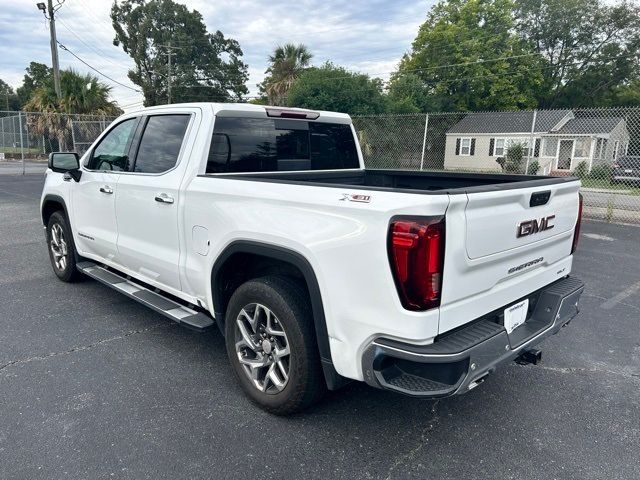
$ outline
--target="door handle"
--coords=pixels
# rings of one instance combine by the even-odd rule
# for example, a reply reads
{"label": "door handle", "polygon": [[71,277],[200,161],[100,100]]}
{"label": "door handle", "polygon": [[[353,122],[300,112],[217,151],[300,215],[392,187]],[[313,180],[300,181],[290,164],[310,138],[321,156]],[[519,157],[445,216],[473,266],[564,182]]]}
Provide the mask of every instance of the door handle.
{"label": "door handle", "polygon": [[161,193],[155,196],[155,201],[160,203],[173,204],[175,199],[171,196],[165,193]]}
{"label": "door handle", "polygon": [[113,194],[113,190],[110,186],[106,185],[99,187],[99,191],[106,194]]}

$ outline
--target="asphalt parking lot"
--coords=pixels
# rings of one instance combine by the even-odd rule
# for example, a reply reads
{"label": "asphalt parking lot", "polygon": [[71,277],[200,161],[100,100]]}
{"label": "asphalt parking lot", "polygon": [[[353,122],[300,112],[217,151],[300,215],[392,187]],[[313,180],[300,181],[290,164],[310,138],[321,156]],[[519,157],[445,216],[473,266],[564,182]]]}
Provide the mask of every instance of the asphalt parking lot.
{"label": "asphalt parking lot", "polygon": [[50,267],[37,207],[43,180],[41,175],[0,176],[0,479],[36,479],[285,478],[582,479],[640,479],[640,228],[586,221],[573,272],[587,283],[579,318],[543,344],[542,366],[507,365],[468,395],[437,401],[421,401],[354,384],[331,394],[315,409],[286,419],[263,413],[243,396],[232,375],[218,331],[202,335],[186,330],[92,280],[73,285],[58,282]]}

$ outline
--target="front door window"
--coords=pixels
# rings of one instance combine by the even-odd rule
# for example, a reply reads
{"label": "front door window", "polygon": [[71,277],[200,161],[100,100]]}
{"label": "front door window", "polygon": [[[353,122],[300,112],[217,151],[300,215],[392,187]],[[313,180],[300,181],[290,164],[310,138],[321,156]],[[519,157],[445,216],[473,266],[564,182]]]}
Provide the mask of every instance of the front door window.
{"label": "front door window", "polygon": [[116,171],[127,171],[129,168],[129,163],[128,152],[135,128],[137,122],[137,118],[130,118],[113,127],[110,132],[105,135],[94,149],[91,157],[86,166],[89,170]]}

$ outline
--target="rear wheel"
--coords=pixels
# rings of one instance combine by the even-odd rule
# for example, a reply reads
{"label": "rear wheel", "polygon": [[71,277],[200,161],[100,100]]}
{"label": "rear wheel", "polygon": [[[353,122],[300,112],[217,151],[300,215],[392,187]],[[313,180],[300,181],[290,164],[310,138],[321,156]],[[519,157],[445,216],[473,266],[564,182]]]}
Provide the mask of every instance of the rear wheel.
{"label": "rear wheel", "polygon": [[278,414],[287,414],[302,410],[318,400],[326,388],[321,368],[312,316],[306,292],[296,281],[287,277],[268,276],[246,282],[235,291],[229,303],[226,316],[225,337],[227,351],[235,373],[243,389],[248,396],[266,410]]}
{"label": "rear wheel", "polygon": [[72,235],[65,215],[60,211],[56,211],[50,216],[47,226],[47,239],[51,264],[54,272],[62,281],[71,282],[78,280],[80,278],[80,274],[76,267],[76,253]]}

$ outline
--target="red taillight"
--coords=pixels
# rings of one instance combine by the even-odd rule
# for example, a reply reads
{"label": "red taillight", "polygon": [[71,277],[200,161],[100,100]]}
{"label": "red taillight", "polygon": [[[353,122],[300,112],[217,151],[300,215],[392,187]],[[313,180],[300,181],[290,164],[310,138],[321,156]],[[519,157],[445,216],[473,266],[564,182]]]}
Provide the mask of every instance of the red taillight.
{"label": "red taillight", "polygon": [[410,310],[424,310],[440,306],[440,300],[444,259],[445,233],[445,223],[443,217],[427,217],[425,218],[397,219],[392,221],[390,225],[388,245],[391,266],[394,278],[403,306]]}
{"label": "red taillight", "polygon": [[579,193],[579,206],[577,220],[574,232],[571,254],[572,254],[576,251],[579,239],[581,223],[583,207],[583,197],[581,193]]}

